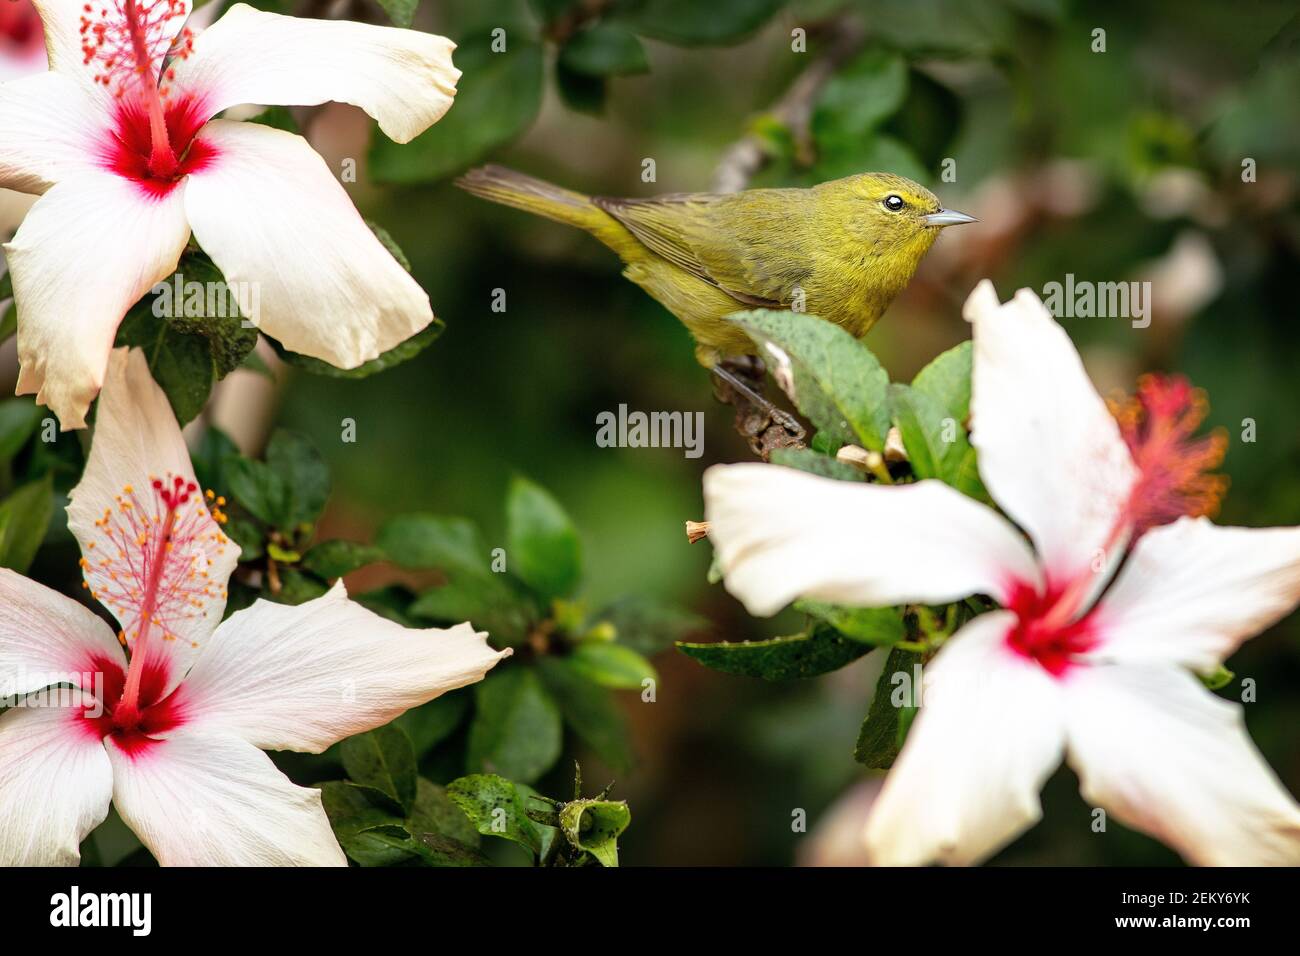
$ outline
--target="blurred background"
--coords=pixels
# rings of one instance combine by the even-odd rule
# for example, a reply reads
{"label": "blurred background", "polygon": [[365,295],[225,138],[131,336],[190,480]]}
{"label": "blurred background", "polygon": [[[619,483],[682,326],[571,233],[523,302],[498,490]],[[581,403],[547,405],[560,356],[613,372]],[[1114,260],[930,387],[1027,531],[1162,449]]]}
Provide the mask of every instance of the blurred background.
{"label": "blurred background", "polygon": [[[1051,282],[1151,280],[1154,300],[1149,328],[1118,318],[1064,319],[1102,393],[1129,389],[1144,370],[1182,371],[1210,397],[1210,424],[1227,428],[1230,489],[1220,521],[1251,525],[1300,524],[1300,340],[1294,282],[1300,271],[1300,21],[1294,1],[1134,0],[1123,5],[1052,0],[865,0],[861,2],[513,0],[423,0],[414,23],[460,42],[461,94],[446,121],[408,147],[371,143],[374,123],[349,106],[311,110],[296,118],[330,163],[359,162],[352,198],[403,247],[447,331],[415,360],[367,380],[342,382],[276,366],[277,383],[243,370],[224,381],[210,417],[255,452],[270,420],[310,434],[333,468],[334,489],[321,534],[366,540],[387,517],[414,509],[473,517],[495,543],[503,538],[502,496],[514,473],[546,485],[573,515],[583,537],[587,597],[595,604],[631,592],[682,605],[709,620],[709,639],[746,640],[799,630],[799,615],[754,622],[720,586],[708,584],[709,544],[687,544],[682,522],[703,517],[699,475],[712,463],[753,459],[676,320],[621,276],[618,260],[589,236],[472,198],[450,185],[456,172],[487,158],[589,193],[636,196],[711,189],[728,149],[745,138],[764,158],[753,185],[805,184],[878,168],[914,177],[981,222],[944,233],[912,285],[865,340],[896,380],[906,380],[940,351],[968,337],[959,306],[980,277],[991,277],[1002,297]],[[856,832],[874,779],[851,756],[883,654],[876,652],[825,678],[777,685],[713,672],[670,650],[654,659],[661,676],[656,703],[621,694],[640,760],[615,791],[632,802],[633,824],[621,842],[625,865],[857,862]],[[1131,865],[1177,862],[1170,850],[1113,822],[1099,835],[1068,768],[1046,786],[1043,822],[994,859],[996,864]],[[1254,740],[1293,793],[1300,792],[1300,616],[1247,644],[1229,666],[1259,686],[1246,715]],[[705,413],[704,457],[691,461],[680,450],[598,448],[596,415],[628,408]],[[810,67],[829,77],[808,100],[808,122],[789,127],[775,107]],[[626,27],[645,61],[630,51],[565,50],[575,36],[600,24]],[[397,576],[386,567],[359,572],[353,586],[376,587]],[[572,771],[563,765],[538,790],[564,794]],[[347,16],[382,21],[378,7],[347,6]],[[504,28],[508,51],[492,61],[488,44]],[[602,785],[608,773],[585,757],[586,780]],[[356,420],[357,443],[339,441],[343,419]],[[809,833],[791,828],[796,810],[806,811]],[[642,181],[645,160],[654,159],[655,182]],[[492,310],[496,289],[505,290],[506,310]]]}

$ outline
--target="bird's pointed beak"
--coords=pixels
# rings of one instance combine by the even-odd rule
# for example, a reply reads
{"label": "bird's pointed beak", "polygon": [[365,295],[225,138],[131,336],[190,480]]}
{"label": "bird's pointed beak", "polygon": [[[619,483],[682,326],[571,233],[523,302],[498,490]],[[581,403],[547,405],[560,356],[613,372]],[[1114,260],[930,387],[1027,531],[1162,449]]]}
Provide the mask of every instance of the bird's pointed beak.
{"label": "bird's pointed beak", "polygon": [[978,222],[976,218],[958,211],[947,209],[941,209],[937,212],[924,216],[924,221],[928,226],[943,227],[974,222]]}

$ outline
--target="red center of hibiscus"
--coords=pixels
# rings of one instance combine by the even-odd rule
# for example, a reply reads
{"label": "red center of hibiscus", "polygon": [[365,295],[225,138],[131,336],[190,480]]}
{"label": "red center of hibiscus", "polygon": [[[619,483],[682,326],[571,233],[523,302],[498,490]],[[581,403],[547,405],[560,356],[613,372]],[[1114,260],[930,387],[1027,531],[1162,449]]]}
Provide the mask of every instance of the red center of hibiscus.
{"label": "red center of hibiscus", "polygon": [[1050,588],[1044,594],[1028,584],[1016,583],[1006,606],[1018,619],[1006,638],[1008,646],[1021,655],[1035,661],[1053,676],[1060,677],[1076,663],[1078,657],[1096,646],[1098,639],[1089,614],[1072,621],[1068,612],[1062,616],[1062,602],[1071,601],[1072,589]]}
{"label": "red center of hibiscus", "polygon": [[218,507],[225,502],[207,493],[214,509],[212,513],[195,483],[178,475],[150,478],[149,487],[138,492],[128,484],[94,524],[104,537],[88,540],[82,564],[86,585],[93,597],[112,608],[124,628],[118,639],[131,648],[131,662],[119,694],[120,721],[145,712],[149,705],[145,682],[168,656],[161,653],[157,643],[176,640],[186,623],[205,614],[213,598],[226,599],[226,590],[210,580],[211,554],[221,554],[227,541],[217,525],[225,518]]}
{"label": "red center of hibiscus", "polygon": [[118,664],[106,658],[95,657],[87,669],[91,673],[102,675],[102,708],[83,707],[82,725],[88,734],[99,740],[111,737],[124,753],[134,757],[156,744],[161,736],[186,722],[186,712],[180,688],[165,697],[160,697],[166,686],[167,672],[165,666],[154,663],[143,667],[138,696],[134,704],[123,700],[126,676]]}
{"label": "red center of hibiscus", "polygon": [[29,0],[0,0],[0,53],[12,56],[26,56],[34,53],[43,45],[43,31],[39,16]]}
{"label": "red center of hibiscus", "polygon": [[110,136],[103,155],[105,166],[140,185],[150,196],[165,196],[187,174],[208,165],[214,154],[212,147],[194,136],[207,118],[198,102],[191,96],[171,97],[168,84],[176,74],[169,61],[187,58],[193,47],[193,34],[181,25],[188,13],[184,0],[102,0],[84,5],[80,28],[84,63],[92,69],[95,81],[109,89],[117,100]]}

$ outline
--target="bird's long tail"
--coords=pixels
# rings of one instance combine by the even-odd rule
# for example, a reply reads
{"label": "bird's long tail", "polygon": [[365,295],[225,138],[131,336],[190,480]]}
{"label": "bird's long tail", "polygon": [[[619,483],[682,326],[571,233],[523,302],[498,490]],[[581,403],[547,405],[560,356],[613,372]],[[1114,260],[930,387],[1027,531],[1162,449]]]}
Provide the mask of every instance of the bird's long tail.
{"label": "bird's long tail", "polygon": [[454,182],[458,187],[480,197],[588,231],[620,253],[631,237],[627,230],[611,216],[593,203],[591,197],[497,165],[487,165],[469,171]]}

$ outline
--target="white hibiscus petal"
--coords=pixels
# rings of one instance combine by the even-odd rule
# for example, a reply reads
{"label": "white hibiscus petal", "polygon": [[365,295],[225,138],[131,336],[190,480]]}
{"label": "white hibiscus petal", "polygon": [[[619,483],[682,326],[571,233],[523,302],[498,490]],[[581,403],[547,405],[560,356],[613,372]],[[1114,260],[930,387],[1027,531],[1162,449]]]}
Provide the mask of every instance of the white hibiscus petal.
{"label": "white hibiscus petal", "polygon": [[79,709],[62,706],[14,707],[0,715],[0,866],[77,866],[81,841],[107,817],[113,785],[110,761],[101,742],[86,731]]}
{"label": "white hibiscus petal", "polygon": [[[979,453],[979,468],[984,482],[1003,510],[1031,535],[1051,579],[1065,581],[1095,565],[1109,563],[1114,554],[1100,555],[1120,519],[1137,473],[1115,421],[1089,379],[1068,335],[1031,290],[1021,289],[1009,303],[1000,304],[991,283],[985,280],[973,291],[964,308],[964,316],[973,323],[972,440]],[[1122,532],[1108,550],[1122,543]]]}
{"label": "white hibiscus petal", "polygon": [[318,752],[341,739],[383,725],[406,710],[456,688],[479,681],[509,651],[497,652],[466,623],[449,629],[407,629],[350,601],[341,581],[324,596],[294,607],[261,601],[224,621],[194,666],[184,685],[188,712],[204,725],[234,734],[261,748]]}
{"label": "white hibiscus petal", "polygon": [[711,467],[703,476],[704,496],[710,536],[729,590],[755,615],[772,615],[797,596],[860,606],[886,606],[911,602],[938,604],[980,592],[1005,600],[1016,581],[1038,586],[1039,573],[1030,550],[1018,533],[992,510],[935,480],[897,487],[840,482],[777,466],[754,463]]}
{"label": "white hibiscus petal", "polygon": [[186,209],[196,238],[240,294],[241,311],[291,351],[318,358],[339,367],[352,368],[379,355],[426,327],[433,319],[427,295],[371,232],[319,155],[300,137],[260,125],[217,120],[204,127],[204,139],[216,149],[219,157],[206,168],[190,176],[185,192]]}
{"label": "white hibiscus petal", "polygon": [[85,427],[85,413],[101,385],[117,328],[126,312],[147,290],[174,270],[189,237],[180,188],[162,197],[151,197],[126,180],[106,172],[92,172],[59,182],[34,205],[11,243],[3,246],[13,278],[18,314],[18,348],[21,367],[17,394],[37,393],[37,402],[51,407],[64,429]]}
{"label": "white hibiscus petal", "polygon": [[1258,528],[1218,527],[1205,518],[1183,518],[1173,524],[1152,529],[1137,542],[1121,572],[1096,611],[1097,632],[1104,638],[1093,656],[1126,661],[1150,660],[1177,663],[1201,672],[1212,671],[1245,640],[1261,632],[1295,607],[1300,598],[1300,528]]}
{"label": "white hibiscus petal", "polygon": [[1202,865],[1300,865],[1300,809],[1257,752],[1245,729],[1241,707],[1210,694],[1191,673],[1172,665],[1122,664],[1078,668],[1066,682],[1068,760],[1080,778],[1082,795],[1127,825],[1143,831],[1173,847],[1190,862]]}
{"label": "white hibiscus petal", "polygon": [[163,866],[346,866],[322,806],[320,790],[293,785],[256,747],[229,734],[184,730],[135,752],[125,752],[110,737],[105,744],[113,769],[113,802],[122,818]]}
{"label": "white hibiscus petal", "polygon": [[193,55],[175,65],[177,89],[201,97],[212,114],[240,104],[307,106],[333,101],[356,105],[376,119],[383,131],[397,142],[406,143],[443,116],[452,103],[460,72],[451,63],[452,41],[426,32],[349,22],[296,18],[264,12],[238,3],[196,38]]}
{"label": "white hibiscus petal", "polygon": [[97,152],[95,144],[105,125],[104,117],[97,107],[73,81],[53,71],[0,83],[0,187],[32,194],[43,193],[56,183],[78,173],[93,169]]}
{"label": "white hibiscus petal", "polygon": [[74,600],[8,569],[0,569],[0,696],[21,695],[65,681],[81,686],[86,683],[80,675],[97,672],[100,662],[106,661],[125,668],[125,656],[110,628],[92,611]]}
{"label": "white hibiscus petal", "polygon": [[201,490],[197,487],[188,451],[167,398],[152,378],[142,351],[119,348],[112,351],[98,407],[90,454],[81,480],[69,495],[68,522],[82,549],[84,576],[93,596],[115,614],[135,653],[143,653],[168,676],[168,688],[176,686],[223,616],[227,582],[237,562],[240,548],[227,538],[209,512]]}
{"label": "white hibiscus petal", "polygon": [[1042,668],[1008,648],[1004,639],[1015,618],[1009,612],[997,611],[978,617],[955,634],[925,670],[923,700],[906,742],[868,816],[865,834],[870,859],[877,865],[974,864],[994,853],[1042,817],[1038,791],[1061,761],[1064,739],[1064,712],[1059,686]]}

